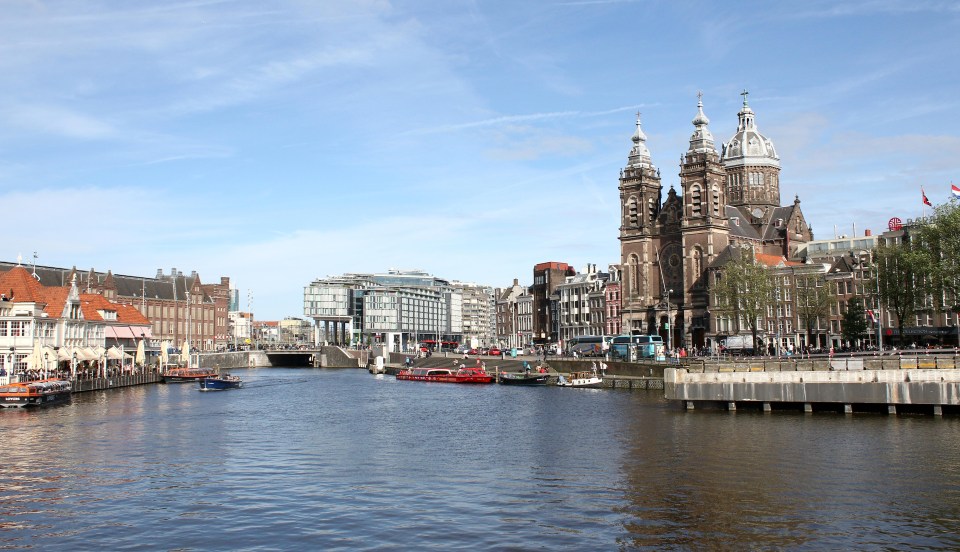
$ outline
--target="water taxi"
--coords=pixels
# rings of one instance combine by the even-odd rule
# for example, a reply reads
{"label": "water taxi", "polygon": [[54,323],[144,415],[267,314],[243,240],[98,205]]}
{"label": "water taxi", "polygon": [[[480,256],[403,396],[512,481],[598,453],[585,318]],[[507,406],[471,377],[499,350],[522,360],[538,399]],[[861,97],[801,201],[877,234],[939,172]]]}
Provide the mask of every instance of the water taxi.
{"label": "water taxi", "polygon": [[8,383],[0,387],[0,407],[20,407],[45,406],[69,401],[72,391],[72,383],[66,380],[54,379],[46,379],[35,381]]}
{"label": "water taxi", "polygon": [[492,374],[487,373],[483,368],[477,367],[465,367],[455,370],[446,368],[413,368],[400,371],[396,376],[396,380],[424,381],[450,383],[492,383],[494,379]]}

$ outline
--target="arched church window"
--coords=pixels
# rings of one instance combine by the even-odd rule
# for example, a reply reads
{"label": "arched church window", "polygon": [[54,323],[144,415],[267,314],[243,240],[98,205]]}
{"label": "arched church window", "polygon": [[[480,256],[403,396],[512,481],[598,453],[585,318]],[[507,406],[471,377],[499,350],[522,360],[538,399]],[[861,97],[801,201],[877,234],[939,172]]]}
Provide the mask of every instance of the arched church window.
{"label": "arched church window", "polygon": [[630,288],[632,292],[632,295],[639,295],[640,291],[639,259],[635,254],[630,256],[629,261]]}

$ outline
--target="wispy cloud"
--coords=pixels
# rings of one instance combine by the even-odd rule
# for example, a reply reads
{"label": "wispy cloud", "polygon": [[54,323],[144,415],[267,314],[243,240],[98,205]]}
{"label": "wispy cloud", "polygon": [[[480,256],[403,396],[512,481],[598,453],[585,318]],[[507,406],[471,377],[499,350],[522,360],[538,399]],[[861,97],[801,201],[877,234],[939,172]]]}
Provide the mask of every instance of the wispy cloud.
{"label": "wispy cloud", "polygon": [[21,104],[17,105],[9,105],[0,112],[0,118],[8,125],[17,127],[22,131],[54,135],[62,137],[98,140],[114,137],[117,133],[117,129],[110,123],[96,117],[90,116],[61,106],[53,105]]}
{"label": "wispy cloud", "polygon": [[476,128],[493,127],[500,127],[522,123],[569,118],[579,118],[602,117],[607,115],[640,109],[644,108],[648,104],[639,104],[631,106],[620,107],[607,110],[587,112],[581,111],[567,111],[535,113],[520,115],[508,115],[490,118],[476,121],[425,128],[408,131],[402,134],[411,135],[420,135],[457,132]]}

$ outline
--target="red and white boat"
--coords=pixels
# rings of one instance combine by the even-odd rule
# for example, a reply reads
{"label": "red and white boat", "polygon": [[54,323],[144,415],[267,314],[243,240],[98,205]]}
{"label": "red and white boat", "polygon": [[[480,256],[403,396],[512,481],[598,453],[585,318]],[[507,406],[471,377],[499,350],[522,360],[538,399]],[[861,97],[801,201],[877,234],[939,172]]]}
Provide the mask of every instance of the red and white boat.
{"label": "red and white boat", "polygon": [[457,370],[446,368],[413,368],[400,371],[396,376],[398,380],[421,381],[452,383],[493,383],[494,379],[493,375],[489,374],[481,367],[464,367]]}

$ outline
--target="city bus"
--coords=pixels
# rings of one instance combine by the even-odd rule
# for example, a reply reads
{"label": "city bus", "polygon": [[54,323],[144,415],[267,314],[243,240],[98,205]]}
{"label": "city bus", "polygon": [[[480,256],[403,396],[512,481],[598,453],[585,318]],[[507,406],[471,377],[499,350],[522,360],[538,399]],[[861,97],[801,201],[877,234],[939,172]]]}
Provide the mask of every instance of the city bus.
{"label": "city bus", "polygon": [[[611,358],[630,361],[642,359],[660,359],[664,358],[665,349],[662,337],[658,335],[622,335],[613,338],[610,348],[611,350]],[[634,355],[631,355],[631,348],[636,351]]]}
{"label": "city bus", "polygon": [[608,349],[612,340],[612,336],[579,336],[568,339],[566,345],[566,353],[571,356],[575,352],[580,356],[603,356]]}

